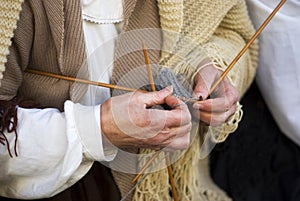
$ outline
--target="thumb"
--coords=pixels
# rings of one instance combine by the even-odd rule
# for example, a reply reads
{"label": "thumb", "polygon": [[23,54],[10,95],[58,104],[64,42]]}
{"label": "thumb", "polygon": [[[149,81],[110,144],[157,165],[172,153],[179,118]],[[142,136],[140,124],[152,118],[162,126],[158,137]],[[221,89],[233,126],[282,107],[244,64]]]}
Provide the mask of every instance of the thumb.
{"label": "thumb", "polygon": [[161,104],[165,103],[165,98],[171,95],[172,95],[173,91],[173,86],[171,85],[159,91],[151,92],[144,94],[145,96],[145,103],[147,107],[151,107],[152,106]]}

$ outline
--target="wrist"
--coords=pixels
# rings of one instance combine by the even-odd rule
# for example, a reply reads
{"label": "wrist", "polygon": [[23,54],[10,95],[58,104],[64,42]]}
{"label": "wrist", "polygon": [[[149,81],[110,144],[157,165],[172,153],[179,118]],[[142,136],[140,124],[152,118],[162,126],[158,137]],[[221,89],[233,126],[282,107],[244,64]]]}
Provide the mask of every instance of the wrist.
{"label": "wrist", "polygon": [[113,121],[113,120],[110,116],[111,107],[111,103],[110,99],[108,100],[106,100],[102,105],[101,103],[100,110],[100,125],[103,136],[104,134],[109,140],[109,135],[111,128],[110,128]]}

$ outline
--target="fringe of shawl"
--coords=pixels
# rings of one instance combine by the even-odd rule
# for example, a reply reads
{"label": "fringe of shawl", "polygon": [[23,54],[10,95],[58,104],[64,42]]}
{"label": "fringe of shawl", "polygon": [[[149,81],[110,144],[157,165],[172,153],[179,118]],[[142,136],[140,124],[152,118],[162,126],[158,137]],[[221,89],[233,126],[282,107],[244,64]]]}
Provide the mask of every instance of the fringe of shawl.
{"label": "fringe of shawl", "polygon": [[[172,166],[174,179],[179,200],[186,201],[190,200],[205,201],[229,201],[231,200],[223,191],[218,188],[210,178],[209,171],[208,158],[201,159],[200,156],[201,152],[200,148],[202,143],[201,136],[205,134],[201,132],[206,128],[201,127],[199,132],[197,125],[194,125],[192,133],[197,133],[194,138],[191,147],[183,154],[179,151],[174,153],[173,158],[179,158]],[[161,170],[154,173],[150,173],[138,186],[136,189],[133,200],[136,201],[142,200],[149,201],[161,200],[172,201],[172,197],[170,196],[171,188],[165,163],[163,162],[156,161],[152,163],[157,167],[158,165]],[[152,153],[152,150],[140,150],[144,154]],[[141,167],[148,161],[144,158],[140,163]]]}

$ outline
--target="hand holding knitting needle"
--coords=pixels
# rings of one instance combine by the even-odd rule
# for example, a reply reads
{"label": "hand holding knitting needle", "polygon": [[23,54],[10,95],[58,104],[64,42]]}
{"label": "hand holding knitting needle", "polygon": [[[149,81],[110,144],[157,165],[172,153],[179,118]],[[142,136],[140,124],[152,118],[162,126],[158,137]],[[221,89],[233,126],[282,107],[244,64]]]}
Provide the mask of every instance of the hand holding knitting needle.
{"label": "hand holding knitting needle", "polygon": [[[148,148],[158,150],[165,148],[165,147],[169,150],[186,149],[189,145],[189,133],[191,129],[191,115],[186,105],[184,105],[182,101],[171,95],[173,92],[173,87],[167,87],[162,90],[148,93],[136,92],[127,93],[123,95],[113,97],[104,102],[101,106],[101,125],[102,133],[116,146],[120,148],[136,147],[141,148]],[[150,107],[161,104],[166,104],[170,106],[178,104],[182,105],[171,110],[163,110]]]}
{"label": "hand holding knitting needle", "polygon": [[219,125],[227,121],[236,111],[237,107],[237,103],[239,99],[239,94],[237,89],[231,84],[227,78],[223,79],[222,81],[213,92],[214,93],[210,94],[210,90],[212,86],[215,82],[220,76],[222,72],[213,66],[213,64],[210,64],[200,70],[195,77],[195,85],[194,89],[193,96],[199,98],[200,96],[203,100],[193,104],[193,108],[192,112],[194,117],[198,118],[200,121],[208,125],[215,126]]}

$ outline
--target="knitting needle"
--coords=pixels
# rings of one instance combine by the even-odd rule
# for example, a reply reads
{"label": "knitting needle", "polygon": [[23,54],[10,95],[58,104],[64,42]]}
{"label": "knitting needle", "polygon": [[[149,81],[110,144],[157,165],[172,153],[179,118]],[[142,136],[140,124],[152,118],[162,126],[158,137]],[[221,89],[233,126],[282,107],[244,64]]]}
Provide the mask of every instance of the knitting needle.
{"label": "knitting needle", "polygon": [[211,88],[209,94],[210,95],[230,71],[250,46],[262,31],[271,20],[278,11],[286,1],[287,0],[281,0],[280,2],[272,12],[262,24],[251,38],[248,42],[242,49],[221,75],[220,77],[214,84]]}
{"label": "knitting needle", "polygon": [[[107,88],[120,90],[132,92],[136,91],[144,93],[145,93],[149,92],[145,90],[132,88],[120,86],[118,85],[109,84],[101,82],[92,81],[68,76],[61,75],[53,73],[50,73],[42,71],[31,69],[26,69],[25,72],[43,76],[45,76],[60,79],[68,81],[77,82],[82,84],[86,84],[103,87]],[[188,102],[193,103],[197,102],[198,101],[192,98],[191,99],[182,97],[176,97],[186,103]]]}
{"label": "knitting needle", "polygon": [[[170,159],[169,153],[168,155],[167,153],[165,157],[167,162],[167,167],[169,178],[170,183],[172,191],[172,196],[173,194],[174,201],[178,201],[178,198],[175,185],[172,169]],[[153,77],[152,72],[152,70],[150,64],[150,60],[149,58],[147,49],[145,44],[143,41],[143,49],[146,66],[148,71],[148,75],[150,83],[151,89],[152,91],[156,91]],[[145,171],[147,167],[145,165],[143,169],[142,167],[143,172]],[[151,163],[150,161],[149,165]],[[158,153],[160,153],[159,151]],[[140,174],[142,174],[141,172]],[[154,155],[155,157],[155,154]],[[157,155],[158,157],[158,154]]]}
{"label": "knitting needle", "polygon": [[169,180],[171,185],[173,198],[174,198],[174,201],[178,201],[178,197],[176,191],[174,179],[173,175],[172,170],[170,159],[170,157],[168,153],[166,156],[167,166],[167,168],[169,176]]}
{"label": "knitting needle", "polygon": [[161,150],[158,151],[154,153],[156,154],[153,154],[153,155],[147,162],[140,171],[135,177],[132,181],[132,183],[136,182],[142,175],[149,166],[154,160],[154,159],[158,157],[158,155],[163,151]]}
{"label": "knitting needle", "polygon": [[150,65],[150,60],[148,55],[148,51],[147,51],[145,43],[143,41],[143,54],[144,52],[145,63],[147,67],[149,80],[150,82],[151,91],[156,91],[152,72]]}
{"label": "knitting needle", "polygon": [[83,79],[76,78],[68,76],[60,75],[52,73],[45,72],[37,70],[30,69],[26,69],[25,72],[26,72],[39,75],[56,78],[59,79],[85,84],[93,85],[107,88],[120,90],[129,91],[135,91],[144,92],[144,93],[149,91],[143,90],[132,88],[126,87],[110,84],[105,83],[101,82],[97,82]]}

